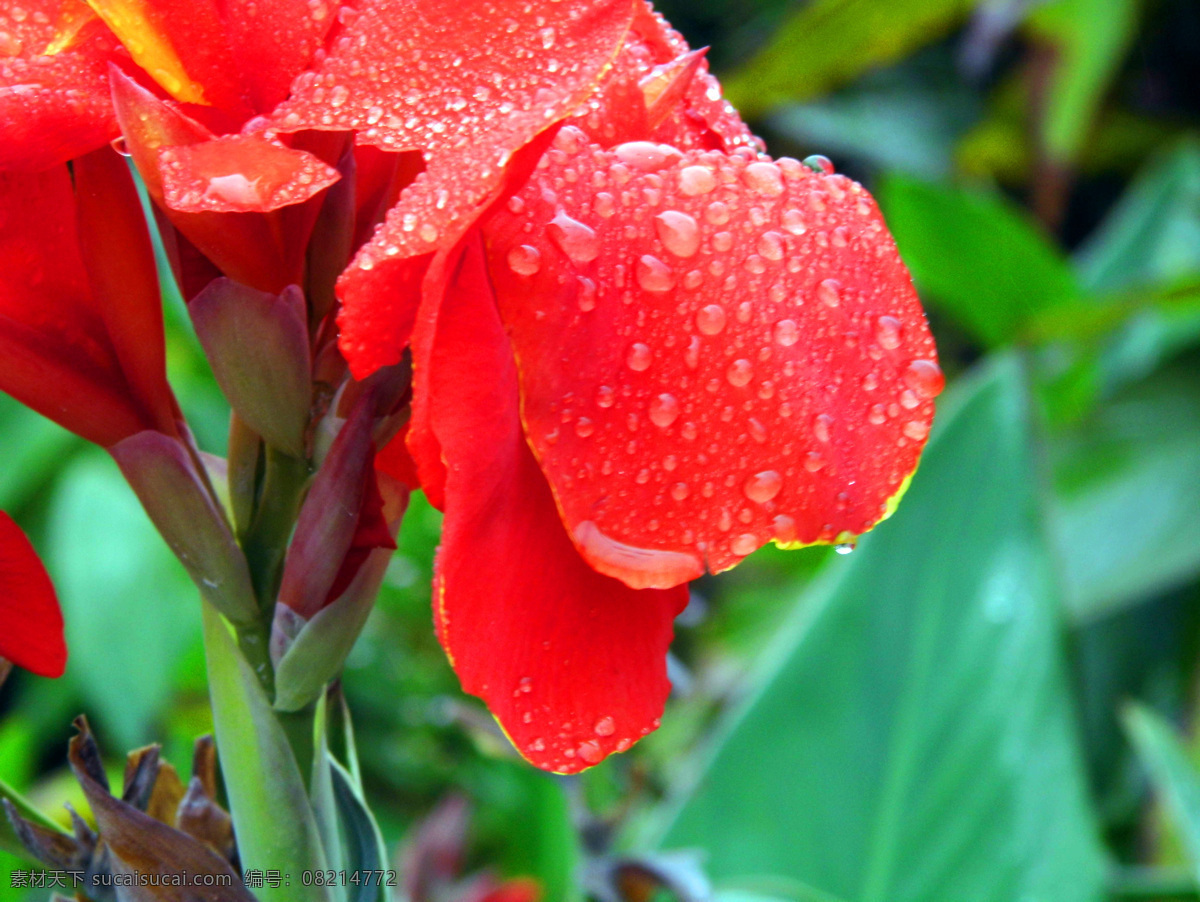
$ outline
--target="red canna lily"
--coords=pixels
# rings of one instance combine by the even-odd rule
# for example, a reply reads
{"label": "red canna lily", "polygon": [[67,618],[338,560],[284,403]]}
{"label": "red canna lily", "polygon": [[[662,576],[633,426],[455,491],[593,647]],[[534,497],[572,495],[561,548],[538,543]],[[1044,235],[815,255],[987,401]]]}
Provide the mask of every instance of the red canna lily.
{"label": "red canna lily", "polygon": [[[433,602],[438,633],[466,689],[483,697],[523,755],[540,767],[574,772],[626,748],[656,726],[668,691],[664,657],[691,578],[728,568],[769,540],[787,546],[847,541],[887,516],[916,465],[943,380],[919,304],[874,202],[860,186],[818,165],[770,159],[722,97],[704,62],[641,0],[364,0],[356,9],[313,16],[299,0],[230,2],[95,0],[93,6],[130,52],[110,45],[86,58],[105,61],[125,142],[153,196],[187,240],[229,276],[271,294],[300,279],[323,188],[355,168],[356,244],[386,215],[338,281],[342,352],[360,380],[411,348],[415,383],[407,444],[426,495],[447,513]],[[309,252],[309,287],[332,277],[315,244]],[[61,160],[67,140],[41,136],[43,160]],[[412,476],[405,456],[391,451],[380,465]],[[354,166],[347,165],[345,134],[354,133]],[[273,26],[255,30],[251,6]],[[264,34],[280,39],[272,57]]]}
{"label": "red canna lily", "polygon": [[368,3],[315,72],[301,77],[271,120],[279,129],[357,128],[359,139],[387,149],[422,149],[426,165],[340,280],[342,350],[360,378],[412,347],[416,398],[407,440],[428,497],[447,512],[434,596],[437,630],[467,690],[483,696],[521,752],[540,767],[574,772],[626,747],[655,726],[666,695],[665,652],[690,579],[728,568],[768,540],[787,546],[848,541],[887,516],[916,465],[943,381],[919,302],[873,201],[861,187],[823,166],[766,158],[708,75],[703,60],[641,2],[548,3],[533,13],[514,4],[472,4],[455,32],[434,25],[443,4]]}
{"label": "red canna lily", "polygon": [[63,621],[52,583],[28,538],[7,514],[0,512],[0,658],[38,674],[50,677],[60,677],[66,668],[67,652],[63,636]]}

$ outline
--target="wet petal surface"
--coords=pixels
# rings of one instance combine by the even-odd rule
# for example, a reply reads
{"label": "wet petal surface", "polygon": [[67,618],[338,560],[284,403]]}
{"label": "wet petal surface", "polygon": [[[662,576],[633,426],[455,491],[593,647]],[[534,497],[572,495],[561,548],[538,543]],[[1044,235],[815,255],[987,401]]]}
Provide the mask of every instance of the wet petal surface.
{"label": "wet petal surface", "polygon": [[517,414],[517,383],[513,360],[479,258],[469,256],[445,303],[431,357],[421,371],[431,383],[433,425],[447,463],[443,540],[438,559],[434,601],[437,630],[465,690],[482,697],[523,756],[541,768],[571,773],[598,763],[611,752],[622,751],[657,726],[669,688],[665,664],[674,618],[687,602],[686,589],[636,591],[593,570],[575,551],[558,517],[549,488],[525,442]]}
{"label": "wet petal surface", "polygon": [[664,587],[731,566],[769,540],[785,545],[843,542],[881,520],[917,463],[942,383],[935,350],[914,290],[873,200],[861,187],[842,176],[819,174],[793,160],[769,161],[751,153],[683,152],[669,145],[635,141],[604,151],[566,128],[526,188],[485,223],[489,269],[519,365],[525,427],[575,544],[596,568],[635,587]]}
{"label": "wet petal surface", "polygon": [[615,54],[634,12],[632,0],[569,0],[548,4],[438,0],[380,0],[351,15],[322,65],[296,79],[292,97],[272,115],[272,126],[282,131],[309,129],[357,131],[357,141],[390,150],[421,150],[428,167],[404,193],[370,243],[364,247],[338,288],[347,310],[343,328],[343,348],[359,377],[396,359],[407,336],[357,328],[357,313],[395,292],[405,280],[391,271],[405,260],[457,242],[501,184],[514,153],[585,99]]}

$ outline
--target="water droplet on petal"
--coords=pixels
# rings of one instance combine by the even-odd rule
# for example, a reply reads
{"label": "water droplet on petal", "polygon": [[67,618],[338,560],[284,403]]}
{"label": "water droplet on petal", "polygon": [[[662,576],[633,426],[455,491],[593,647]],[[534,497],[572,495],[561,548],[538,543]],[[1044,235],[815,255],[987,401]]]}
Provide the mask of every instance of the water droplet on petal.
{"label": "water droplet on petal", "polygon": [[615,402],[615,391],[611,387],[605,386],[601,386],[597,391],[596,400],[595,402],[599,408],[611,408]]}
{"label": "water droplet on petal", "polygon": [[649,416],[652,422],[661,428],[668,428],[678,417],[680,412],[678,400],[670,393],[663,393],[652,399],[649,406]]}
{"label": "water droplet on petal", "polygon": [[595,430],[595,424],[587,417],[580,417],[576,423],[575,429],[576,433],[579,437],[584,438],[591,436]]}
{"label": "water droplet on petal", "polygon": [[726,326],[727,318],[724,308],[717,304],[710,304],[701,308],[696,315],[696,324],[698,329],[702,334],[711,336],[721,333]]}
{"label": "water droplet on petal", "polygon": [[605,716],[598,721],[594,728],[596,734],[600,736],[611,736],[615,731],[615,720],[610,716]]}
{"label": "water droplet on petal", "polygon": [[749,500],[759,504],[764,504],[775,498],[781,490],[783,482],[780,474],[773,470],[764,470],[747,478],[743,486],[744,493]]}
{"label": "water droplet on petal", "polygon": [[793,235],[797,236],[802,235],[808,230],[802,213],[798,209],[792,208],[785,211],[781,217],[781,224],[784,229]]}
{"label": "water droplet on petal", "polygon": [[878,344],[886,350],[894,350],[900,346],[902,326],[897,318],[885,315],[878,318],[875,333]]}
{"label": "water droplet on petal", "polygon": [[835,170],[833,163],[828,157],[820,154],[814,154],[805,158],[802,162],[811,169],[816,172],[826,175],[830,175],[834,174]]}
{"label": "water droplet on petal", "polygon": [[679,184],[681,193],[688,196],[695,196],[709,193],[715,189],[717,182],[714,174],[709,168],[702,166],[688,166],[681,170],[679,176]]}
{"label": "water droplet on petal", "polygon": [[585,224],[572,218],[560,210],[546,229],[554,243],[575,263],[586,263],[595,259],[600,254],[600,242],[594,230]]}
{"label": "water droplet on petal", "polygon": [[785,251],[784,239],[778,232],[768,231],[760,237],[757,249],[760,256],[768,260],[775,262],[783,259]]}
{"label": "water droplet on petal", "polygon": [[782,193],[784,188],[782,173],[777,165],[770,162],[761,161],[752,163],[746,168],[743,174],[743,179],[749,188],[768,196],[776,196]]}
{"label": "water droplet on petal", "polygon": [[829,307],[834,308],[839,306],[841,299],[841,283],[835,279],[825,279],[818,284],[817,294],[820,301]]}
{"label": "water droplet on petal", "polygon": [[651,349],[645,343],[637,342],[631,346],[627,355],[626,362],[630,369],[638,372],[646,370],[650,365],[652,357]]}
{"label": "water droplet on petal", "polygon": [[836,552],[840,555],[847,555],[852,553],[856,549],[856,544],[852,542],[838,543],[835,547]]}
{"label": "water droplet on petal", "polygon": [[943,390],[945,382],[944,376],[938,364],[930,360],[924,359],[919,359],[911,362],[904,374],[904,382],[910,388],[921,398],[930,399],[936,397]]}
{"label": "water droplet on petal", "polygon": [[668,265],[652,255],[642,255],[637,262],[636,275],[639,285],[646,291],[656,293],[662,293],[670,290],[674,287],[675,281],[674,273]]}
{"label": "water droplet on petal", "polygon": [[582,743],[579,747],[578,752],[579,757],[586,763],[590,765],[598,764],[604,758],[604,754],[598,742],[590,740]]}
{"label": "water droplet on petal", "polygon": [[541,255],[537,248],[529,245],[520,245],[509,250],[507,258],[510,269],[519,275],[531,276],[539,272]]}
{"label": "water droplet on petal", "polygon": [[813,427],[814,436],[822,443],[828,443],[831,438],[830,428],[833,423],[833,417],[827,414],[819,414],[814,418]]}
{"label": "water droplet on petal", "polygon": [[579,309],[583,312],[588,312],[595,309],[597,289],[595,282],[588,278],[584,277],[578,277],[579,288],[577,299]]}
{"label": "water droplet on petal", "polygon": [[758,546],[758,540],[755,535],[748,533],[743,533],[731,539],[730,548],[733,554],[744,557],[750,554],[756,550]]}
{"label": "water droplet on petal", "polygon": [[655,216],[655,225],[658,237],[668,251],[676,256],[684,258],[694,256],[700,248],[700,231],[695,219],[687,213],[673,210],[668,210]]}
{"label": "water droplet on petal", "polygon": [[685,483],[681,482],[676,482],[671,489],[671,495],[674,500],[678,501],[682,501],[686,499],[690,492],[689,486]]}
{"label": "water droplet on petal", "polygon": [[752,364],[747,359],[738,359],[731,364],[727,371],[727,379],[731,385],[738,387],[742,387],[748,384],[751,380],[753,376],[753,371]]}
{"label": "water droplet on petal", "polygon": [[929,430],[929,426],[925,421],[919,420],[914,420],[905,423],[902,430],[903,434],[909,438],[918,441],[924,440],[928,434]]}
{"label": "water droplet on petal", "polygon": [[790,319],[784,319],[775,324],[774,331],[774,338],[775,342],[784,347],[789,347],[797,343],[800,335],[798,326],[796,322]]}
{"label": "water droplet on petal", "polygon": [[635,141],[621,144],[613,148],[613,152],[621,162],[633,168],[646,172],[655,172],[666,168],[682,158],[682,154],[677,148],[667,145],[644,141]]}
{"label": "water droplet on petal", "polygon": [[794,544],[797,540],[796,525],[795,520],[790,516],[781,514],[773,518],[772,525],[774,537],[777,542],[784,545]]}

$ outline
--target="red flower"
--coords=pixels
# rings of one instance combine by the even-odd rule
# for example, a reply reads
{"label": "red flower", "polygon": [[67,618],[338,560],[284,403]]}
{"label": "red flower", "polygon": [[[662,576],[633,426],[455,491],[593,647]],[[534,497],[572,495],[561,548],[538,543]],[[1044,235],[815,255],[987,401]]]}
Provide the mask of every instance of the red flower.
{"label": "red flower", "polygon": [[28,538],[7,514],[0,512],[0,657],[43,676],[60,677],[65,669],[67,652],[63,636],[63,621],[51,581]]}
{"label": "red flower", "polygon": [[887,516],[915,467],[943,380],[914,290],[871,197],[848,179],[792,161],[768,159],[721,95],[700,57],[641,3],[471,4],[454,3],[455,30],[444,29],[449,3],[367,4],[314,73],[301,76],[271,122],[282,129],[359,128],[358,140],[393,149],[422,148],[426,165],[340,281],[342,349],[359,378],[413,348],[416,400],[407,440],[427,495],[447,512],[434,592],[437,630],[466,689],[483,697],[524,756],[542,767],[571,772],[595,763],[654,729],[667,692],[665,654],[690,578],[728,568],[768,540],[788,546],[846,541]]}
{"label": "red flower", "polygon": [[[467,690],[483,697],[522,753],[540,767],[573,772],[625,748],[655,727],[668,691],[664,657],[691,578],[728,568],[770,539],[787,546],[846,541],[886,517],[915,467],[942,383],[934,348],[906,271],[870,195],[846,178],[789,160],[771,161],[726,102],[703,61],[640,0],[368,0],[333,17],[293,0],[195,3],[100,0],[94,5],[132,53],[133,65],[111,46],[104,50],[125,142],[156,200],[187,239],[229,276],[271,293],[300,278],[322,188],[355,170],[356,242],[369,235],[375,209],[388,213],[339,280],[341,349],[359,379],[411,349],[416,383],[407,441],[426,495],[447,513],[434,593],[437,631]],[[309,290],[328,274],[316,243],[309,251]],[[393,452],[387,468],[411,476],[408,460]],[[346,133],[355,134],[354,167],[343,152]],[[261,52],[269,37],[281,47],[276,60]],[[256,30],[252,7],[273,25]]]}

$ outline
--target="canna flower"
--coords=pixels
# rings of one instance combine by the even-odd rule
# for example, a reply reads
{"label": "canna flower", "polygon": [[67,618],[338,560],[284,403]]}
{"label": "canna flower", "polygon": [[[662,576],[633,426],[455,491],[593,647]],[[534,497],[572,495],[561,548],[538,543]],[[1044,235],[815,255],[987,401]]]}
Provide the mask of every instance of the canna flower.
{"label": "canna flower", "polygon": [[[641,0],[370,0],[342,9],[285,0],[210,2],[93,0],[97,15],[30,50],[24,41],[0,73],[0,85],[31,84],[28,70],[46,74],[37,91],[0,93],[2,120],[33,148],[16,162],[27,169],[61,163],[116,135],[114,121],[151,195],[175,228],[179,271],[198,288],[217,271],[264,293],[303,284],[314,322],[336,277],[341,352],[358,380],[411,354],[414,383],[404,447],[387,447],[376,464],[407,484],[417,483],[446,516],[434,587],[434,625],[465,689],[483,698],[524,757],[542,768],[576,772],[626,748],[656,727],[669,689],[664,658],[691,579],[727,569],[770,540],[786,547],[850,541],[889,514],[916,466],[943,382],[933,345],[908,274],[869,194],[821,161],[772,160],[725,101],[705,62]],[[50,111],[70,94],[94,114],[89,127],[66,133]],[[68,77],[65,54],[76,54],[87,79]],[[353,209],[332,229],[335,199]]]}
{"label": "canna flower", "polygon": [[[412,351],[415,401],[406,439],[423,490],[446,513],[433,593],[436,630],[466,690],[482,697],[525,758],[549,770],[576,772],[626,748],[657,725],[668,690],[664,658],[691,579],[729,568],[769,540],[786,547],[850,541],[890,513],[908,481],[927,436],[943,376],[910,279],[870,195],[822,161],[771,160],[722,97],[702,58],[641,1],[538,4],[380,3],[365,5],[314,71],[301,76],[270,120],[278,130],[357,129],[357,141],[395,150],[421,149],[424,166],[339,280],[341,348],[359,379]],[[408,468],[401,455],[388,455],[397,472]]]}
{"label": "canna flower", "polygon": [[28,538],[7,514],[0,512],[0,664],[6,661],[41,675],[51,677],[61,676],[65,669],[67,652],[63,636],[63,621],[52,583]]}

